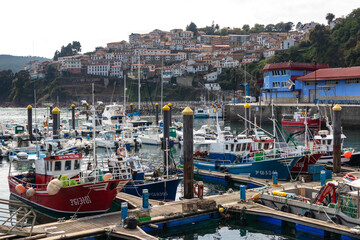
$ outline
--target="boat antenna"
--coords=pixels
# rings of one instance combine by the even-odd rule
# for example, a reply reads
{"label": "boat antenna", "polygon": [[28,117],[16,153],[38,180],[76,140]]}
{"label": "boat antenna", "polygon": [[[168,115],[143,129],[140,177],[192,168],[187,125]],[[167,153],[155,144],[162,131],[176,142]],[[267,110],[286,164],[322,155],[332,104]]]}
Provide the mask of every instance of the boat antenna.
{"label": "boat antenna", "polygon": [[97,166],[96,157],[96,152],[95,135],[96,133],[95,128],[96,124],[95,123],[96,119],[95,121],[95,111],[96,113],[95,104],[95,98],[94,96],[95,92],[94,87],[94,83],[92,83],[92,93],[93,109],[93,119],[92,123],[93,127],[93,154],[94,162],[95,166]]}

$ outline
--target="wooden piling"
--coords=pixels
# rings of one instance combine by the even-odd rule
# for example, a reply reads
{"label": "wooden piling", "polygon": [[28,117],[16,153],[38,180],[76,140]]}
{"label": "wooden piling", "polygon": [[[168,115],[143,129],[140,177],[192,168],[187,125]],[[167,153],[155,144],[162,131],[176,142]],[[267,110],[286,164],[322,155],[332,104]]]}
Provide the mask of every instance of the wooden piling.
{"label": "wooden piling", "polygon": [[71,105],[72,109],[72,129],[75,130],[75,105],[73,104]]}
{"label": "wooden piling", "polygon": [[162,108],[163,112],[163,136],[162,145],[164,152],[164,160],[165,172],[167,171],[166,168],[167,164],[170,164],[169,160],[169,156],[168,152],[170,140],[169,142],[169,109],[168,105],[166,105]]}
{"label": "wooden piling", "polygon": [[156,120],[156,126],[160,125],[159,124],[159,105],[160,104],[156,103],[156,110],[155,114]]}
{"label": "wooden piling", "polygon": [[28,127],[29,139],[32,139],[32,106],[30,105],[27,106],[28,114]]}
{"label": "wooden piling", "polygon": [[341,169],[341,109],[342,109],[337,103],[333,108],[333,172],[336,173],[340,173]]}
{"label": "wooden piling", "polygon": [[133,104],[131,102],[130,107],[130,113],[133,113]]}
{"label": "wooden piling", "polygon": [[170,110],[169,111],[169,120],[170,118],[169,125],[171,128],[172,124],[172,105],[170,102],[168,105]]}
{"label": "wooden piling", "polygon": [[57,137],[59,133],[60,123],[59,119],[60,113],[60,109],[56,107],[52,110],[53,120],[53,139],[57,139],[55,138]]}
{"label": "wooden piling", "polygon": [[188,107],[187,107],[182,111],[183,117],[183,162],[184,178],[183,183],[184,181],[184,198],[189,199],[193,198],[193,184],[194,180],[193,159],[193,110],[192,110]]}

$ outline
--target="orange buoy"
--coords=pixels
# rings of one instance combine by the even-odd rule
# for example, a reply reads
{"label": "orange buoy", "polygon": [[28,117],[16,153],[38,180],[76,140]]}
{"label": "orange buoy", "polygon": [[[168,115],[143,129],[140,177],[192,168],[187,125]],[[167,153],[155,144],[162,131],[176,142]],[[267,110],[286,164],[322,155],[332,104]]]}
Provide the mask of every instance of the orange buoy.
{"label": "orange buoy", "polygon": [[26,189],[23,185],[19,184],[17,185],[16,185],[15,189],[18,194],[20,194],[25,193]]}
{"label": "orange buoy", "polygon": [[344,157],[348,159],[351,158],[352,154],[350,151],[346,151],[344,154]]}

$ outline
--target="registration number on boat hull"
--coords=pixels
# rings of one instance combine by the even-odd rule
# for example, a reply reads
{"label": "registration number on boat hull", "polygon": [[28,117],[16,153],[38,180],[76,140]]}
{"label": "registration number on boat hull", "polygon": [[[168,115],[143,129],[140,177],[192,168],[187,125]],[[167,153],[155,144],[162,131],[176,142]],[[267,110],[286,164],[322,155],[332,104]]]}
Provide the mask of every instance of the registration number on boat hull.
{"label": "registration number on boat hull", "polygon": [[91,204],[91,200],[89,196],[84,196],[86,197],[82,197],[71,199],[70,200],[71,206],[77,206],[85,204]]}

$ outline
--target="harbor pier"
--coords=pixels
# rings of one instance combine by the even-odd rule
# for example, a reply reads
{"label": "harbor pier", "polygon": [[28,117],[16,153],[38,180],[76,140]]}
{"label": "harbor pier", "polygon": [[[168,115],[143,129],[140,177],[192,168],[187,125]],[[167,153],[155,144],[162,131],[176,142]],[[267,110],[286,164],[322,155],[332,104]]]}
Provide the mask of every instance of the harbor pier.
{"label": "harbor pier", "polygon": [[[318,104],[318,105],[311,103],[274,103],[274,115],[277,120],[281,120],[283,114],[293,113],[297,108],[302,109],[307,109],[313,113],[317,113],[319,112],[321,116],[328,116],[330,120],[332,115],[330,109],[332,106],[328,104]],[[268,103],[263,103],[258,102],[254,103],[250,103],[250,120],[253,121],[255,116],[258,124],[263,123],[268,123],[272,122],[268,119],[272,117],[272,106]],[[357,118],[360,114],[360,105],[350,104],[341,104],[342,110],[342,126],[359,126],[360,124]],[[241,118],[237,116],[238,114],[244,117],[245,113],[244,103],[231,103],[225,105],[224,118],[225,121],[236,122],[242,122]]]}

